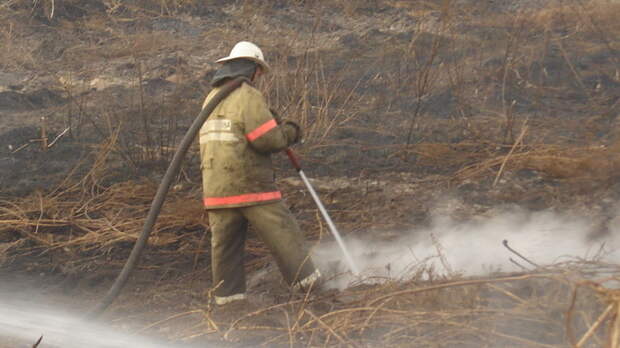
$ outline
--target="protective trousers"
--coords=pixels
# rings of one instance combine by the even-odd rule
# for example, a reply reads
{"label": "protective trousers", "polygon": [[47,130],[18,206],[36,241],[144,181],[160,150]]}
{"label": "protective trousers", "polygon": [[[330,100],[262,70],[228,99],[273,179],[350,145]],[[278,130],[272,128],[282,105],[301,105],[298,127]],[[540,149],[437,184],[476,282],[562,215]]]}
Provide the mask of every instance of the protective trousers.
{"label": "protective trousers", "polygon": [[214,296],[223,297],[246,293],[244,262],[244,247],[247,231],[248,223],[252,225],[261,239],[271,251],[286,282],[291,285],[311,275],[315,270],[307,249],[304,245],[303,235],[293,215],[282,201],[272,203],[236,208],[207,210],[211,231],[213,285],[217,286]]}

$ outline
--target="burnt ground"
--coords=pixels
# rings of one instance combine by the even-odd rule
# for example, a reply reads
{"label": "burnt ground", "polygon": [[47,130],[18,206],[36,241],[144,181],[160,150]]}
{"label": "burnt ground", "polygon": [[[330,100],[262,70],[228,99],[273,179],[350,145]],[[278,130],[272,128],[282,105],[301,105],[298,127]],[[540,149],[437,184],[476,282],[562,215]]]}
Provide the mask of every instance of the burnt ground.
{"label": "burnt ground", "polygon": [[[336,1],[332,2],[236,1],[175,2],[74,0],[58,1],[52,17],[50,1],[31,2],[16,0],[0,6],[0,194],[0,263],[3,279],[22,279],[34,274],[39,281],[32,284],[63,304],[69,296],[86,309],[105,293],[126,258],[158,182],[178,142],[197,113],[216,65],[235,42],[244,39],[259,43],[275,71],[260,84],[274,109],[303,125],[306,141],[297,149],[337,225],[349,236],[394,240],[399,232],[430,224],[437,209],[459,221],[486,215],[498,207],[518,206],[532,211],[559,210],[589,217],[594,237],[611,233],[607,223],[617,216],[620,136],[620,76],[618,4],[605,2],[479,1]],[[236,345],[270,342],[268,337],[239,330],[239,339],[229,339],[208,320],[223,324],[251,311],[247,308],[219,311],[208,306],[209,272],[207,223],[200,208],[200,178],[195,149],[190,153],[141,267],[106,317],[130,326],[143,327],[181,312],[202,310],[152,328],[155,334],[175,340],[197,335],[194,340]],[[288,301],[293,297],[281,283],[262,244],[253,239],[249,241],[247,269],[256,277],[250,288],[254,309]],[[304,189],[283,156],[276,156],[280,185],[311,242],[329,237]],[[348,302],[333,295],[313,309],[322,314],[338,306],[332,301]],[[261,319],[274,322],[253,325],[281,326],[275,315]],[[444,208],[447,196],[457,203]]]}

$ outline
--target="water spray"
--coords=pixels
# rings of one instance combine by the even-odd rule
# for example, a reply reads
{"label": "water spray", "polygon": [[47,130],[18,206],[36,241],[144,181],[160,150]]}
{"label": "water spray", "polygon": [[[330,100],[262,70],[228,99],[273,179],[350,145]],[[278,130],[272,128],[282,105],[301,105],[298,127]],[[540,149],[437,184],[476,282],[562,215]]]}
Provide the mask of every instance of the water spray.
{"label": "water spray", "polygon": [[302,169],[299,159],[291,149],[287,149],[286,152],[294,168],[296,169],[311,195],[328,226],[330,231],[336,240],[352,273],[356,276],[360,273],[358,268],[355,264],[341,236],[332,220],[313,187]]}

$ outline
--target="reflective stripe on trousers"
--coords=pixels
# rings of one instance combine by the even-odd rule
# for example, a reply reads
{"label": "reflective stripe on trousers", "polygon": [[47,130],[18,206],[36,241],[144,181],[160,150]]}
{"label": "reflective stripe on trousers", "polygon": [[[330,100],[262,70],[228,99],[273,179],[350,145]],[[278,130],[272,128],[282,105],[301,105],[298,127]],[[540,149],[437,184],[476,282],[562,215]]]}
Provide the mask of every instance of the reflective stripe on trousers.
{"label": "reflective stripe on trousers", "polygon": [[256,203],[268,201],[277,200],[282,198],[281,191],[273,191],[275,192],[252,193],[232,196],[222,197],[205,197],[203,200],[204,206],[208,208],[213,207],[229,205],[236,205],[246,203]]}

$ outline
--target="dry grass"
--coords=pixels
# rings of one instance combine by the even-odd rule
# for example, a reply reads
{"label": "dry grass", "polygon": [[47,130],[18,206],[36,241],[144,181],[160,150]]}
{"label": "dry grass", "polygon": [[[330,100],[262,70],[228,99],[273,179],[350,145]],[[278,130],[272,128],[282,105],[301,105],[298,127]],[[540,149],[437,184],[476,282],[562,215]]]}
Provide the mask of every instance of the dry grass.
{"label": "dry grass", "polygon": [[[489,158],[464,167],[455,174],[455,178],[461,180],[480,177],[497,171],[502,163],[506,162],[511,170],[515,171],[523,169],[535,170],[548,178],[559,179],[566,179],[578,181],[609,182],[617,178],[620,167],[620,157],[614,147],[596,146],[571,148],[556,146],[518,146],[516,152]],[[467,158],[463,155],[453,154],[453,157]]]}
{"label": "dry grass", "polygon": [[[198,309],[178,314],[149,326],[165,326],[189,314],[199,314],[194,327],[176,333],[173,338],[191,340],[206,335],[218,337],[226,341],[239,343],[250,342],[263,346],[277,347],[292,346],[307,347],[324,346],[347,347],[384,346],[393,347],[429,347],[458,345],[465,347],[495,346],[510,347],[562,347],[569,345],[580,347],[616,347],[617,328],[618,292],[601,286],[601,281],[618,280],[618,268],[602,264],[576,263],[555,266],[539,272],[475,279],[436,279],[429,281],[414,279],[404,282],[389,282],[376,286],[360,285],[338,293],[327,293],[294,299],[287,302],[247,311],[240,317],[227,321],[218,314],[218,309]],[[605,272],[601,279],[591,280],[595,272]]]}
{"label": "dry grass", "polygon": [[[114,148],[116,139],[112,138],[99,152],[90,171],[79,182],[71,182],[70,177],[57,189],[49,193],[36,193],[31,196],[11,201],[0,202],[0,237],[9,242],[3,244],[3,255],[12,254],[27,255],[39,249],[64,252],[73,257],[78,255],[107,254],[111,248],[123,242],[134,242],[142,226],[143,220],[156,189],[155,183],[144,181],[140,182],[126,181],[109,186],[102,186],[101,181],[105,179],[108,157]],[[178,241],[196,238],[195,233],[187,233],[204,227],[204,209],[195,198],[173,193],[168,196],[168,202],[160,215],[149,242],[152,246],[163,247],[174,245],[181,248],[186,246]],[[10,242],[15,240],[28,241],[30,243],[20,243]]]}
{"label": "dry grass", "polygon": [[[131,242],[136,239],[148,207],[148,203],[154,194],[155,186],[149,183],[123,182],[86,197],[79,197],[82,188],[72,191],[65,191],[53,196],[39,196],[36,201],[31,197],[24,201],[2,202],[0,218],[0,233],[18,233],[42,247],[52,249],[61,249],[85,252],[96,249],[105,249],[118,243],[127,241]],[[176,233],[183,229],[194,229],[203,225],[203,210],[199,203],[184,197],[176,197],[172,196],[169,203],[160,216],[159,221],[149,242],[155,246],[165,246],[174,243],[185,237]]]}

